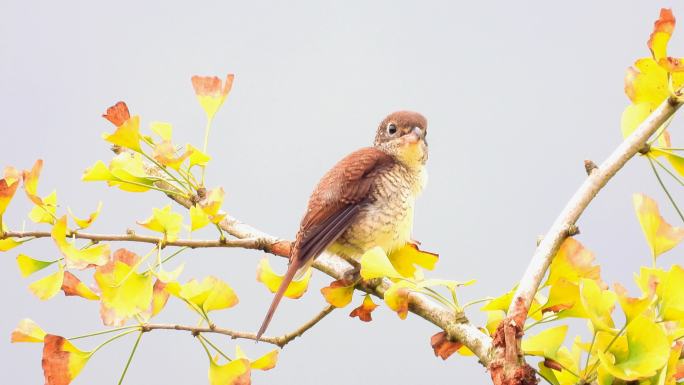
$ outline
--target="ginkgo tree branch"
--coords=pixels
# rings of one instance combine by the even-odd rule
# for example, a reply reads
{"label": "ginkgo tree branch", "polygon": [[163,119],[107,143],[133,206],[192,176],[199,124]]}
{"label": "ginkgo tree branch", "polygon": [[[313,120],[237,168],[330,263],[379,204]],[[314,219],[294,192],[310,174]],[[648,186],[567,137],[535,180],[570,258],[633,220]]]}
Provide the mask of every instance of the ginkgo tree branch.
{"label": "ginkgo tree branch", "polygon": [[[538,245],[513,297],[505,319],[500,325],[494,337],[493,362],[489,369],[495,384],[508,384],[510,379],[522,377],[534,369],[525,366],[520,346],[524,326],[531,303],[556,253],[563,242],[576,229],[575,224],[585,210],[598,193],[608,182],[626,163],[630,159],[639,152],[647,152],[647,140],[672,117],[682,104],[682,100],[676,96],[670,96],[620,144],[600,166],[585,167],[589,175],[567,203]],[[515,382],[523,384],[527,382]]]}
{"label": "ginkgo tree branch", "polygon": [[[165,324],[150,323],[141,325],[141,331],[146,332],[154,330],[173,330],[188,331],[195,335],[202,333],[215,333],[229,336],[233,339],[240,339],[257,340],[256,334],[248,332],[232,330],[211,325],[205,327],[174,324]],[[261,336],[258,340],[275,345],[282,348],[290,342],[303,334],[310,329],[335,309],[333,305],[328,305],[311,319],[293,331],[277,337],[265,336]]]}
{"label": "ginkgo tree branch", "polygon": [[[76,232],[66,235],[70,238],[85,239],[96,242],[105,241],[138,242],[139,243],[162,244],[164,246],[174,246],[196,248],[239,248],[263,250],[268,243],[268,239],[258,238],[234,239],[200,240],[184,239],[177,239],[172,241],[166,240],[161,237],[139,235],[130,230],[125,234],[103,234]],[[42,238],[51,237],[51,233],[46,231],[7,231],[0,235],[0,239],[11,238]]]}

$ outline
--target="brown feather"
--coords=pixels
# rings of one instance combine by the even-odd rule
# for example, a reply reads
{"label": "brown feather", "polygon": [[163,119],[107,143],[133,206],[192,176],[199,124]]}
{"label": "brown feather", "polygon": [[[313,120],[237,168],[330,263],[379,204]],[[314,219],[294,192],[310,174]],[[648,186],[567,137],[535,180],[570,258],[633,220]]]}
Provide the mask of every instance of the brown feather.
{"label": "brown feather", "polygon": [[369,202],[371,189],[377,175],[393,165],[395,161],[393,157],[376,148],[364,148],[350,154],[341,160],[330,170],[323,177],[310,197],[306,214],[302,220],[292,251],[289,268],[275,296],[257,335],[257,339],[265,332],[284,293],[298,270],[319,255],[339,237],[349,226],[360,209]]}

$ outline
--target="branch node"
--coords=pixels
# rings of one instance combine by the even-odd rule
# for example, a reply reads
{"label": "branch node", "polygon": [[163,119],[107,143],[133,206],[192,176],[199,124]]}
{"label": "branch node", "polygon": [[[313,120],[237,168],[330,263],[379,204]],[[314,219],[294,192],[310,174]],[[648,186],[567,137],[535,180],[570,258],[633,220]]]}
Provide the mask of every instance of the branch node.
{"label": "branch node", "polygon": [[580,231],[578,226],[574,224],[570,224],[567,228],[567,236],[570,237],[580,234]]}
{"label": "branch node", "polygon": [[200,335],[200,331],[198,330],[193,330],[192,329],[191,334],[194,337],[198,337]]}
{"label": "branch node", "polygon": [[130,236],[134,236],[135,235],[135,231],[131,228],[127,228],[129,229],[126,229],[126,234]]}
{"label": "branch node", "polygon": [[584,160],[584,165],[586,173],[590,176],[592,173],[593,172],[598,169],[598,167],[593,161],[586,159],[588,160]]}
{"label": "branch node", "polygon": [[146,333],[151,331],[152,329],[147,325],[142,325],[140,329],[141,334],[142,333]]}
{"label": "branch node", "polygon": [[644,144],[638,151],[640,154],[645,155],[649,152],[651,148],[650,144],[646,143],[644,143]]}
{"label": "branch node", "polygon": [[205,199],[207,191],[205,187],[201,187],[197,189],[197,199],[198,197],[200,201]]}

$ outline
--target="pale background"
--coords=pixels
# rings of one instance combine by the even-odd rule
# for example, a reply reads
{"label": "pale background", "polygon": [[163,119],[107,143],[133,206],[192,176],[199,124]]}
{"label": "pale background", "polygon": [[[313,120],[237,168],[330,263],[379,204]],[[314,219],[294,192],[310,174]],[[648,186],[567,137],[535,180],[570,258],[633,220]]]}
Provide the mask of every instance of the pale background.
{"label": "pale background", "polygon": [[[2,163],[28,169],[37,157],[46,160],[39,190],[44,196],[56,187],[61,205],[85,216],[101,200],[106,203],[93,232],[122,232],[168,202],[160,193],[128,194],[101,184],[79,182],[83,170],[99,159],[108,160],[112,155],[99,135],[113,128],[99,115],[116,100],[124,100],[145,123],[160,119],[174,123],[176,142],[201,145],[204,117],[190,86],[191,74],[237,74],[232,94],[216,118],[209,151],[215,157],[208,170],[209,185],[223,185],[228,192],[224,208],[237,217],[275,235],[290,237],[295,233],[310,190],[320,176],[343,155],[372,141],[377,122],[394,109],[415,109],[429,117],[430,182],[417,207],[414,237],[442,256],[432,277],[479,281],[460,293],[464,301],[505,292],[518,280],[536,243],[584,177],[583,159],[603,160],[621,139],[618,119],[627,102],[623,92],[623,71],[638,57],[648,55],[646,41],[663,1],[512,2],[304,1],[204,2],[180,5],[169,2],[2,1],[0,8],[0,123]],[[412,314],[403,322],[383,305],[368,325],[346,316],[353,306],[334,313],[283,351],[277,369],[253,375],[254,384],[489,383],[488,374],[471,358],[453,357],[445,362],[433,356],[428,339],[438,329]],[[16,249],[0,256],[0,334],[0,376],[5,384],[41,384],[40,345],[9,345],[9,333],[21,318],[30,317],[52,333],[70,336],[100,329],[97,303],[59,296],[45,304],[31,296],[15,265]],[[658,199],[668,220],[680,224],[642,159],[629,164],[592,204],[579,224],[582,233],[578,238],[596,253],[608,282],[625,281],[632,290],[631,276],[640,264],[649,264],[647,249],[631,206],[631,194],[642,190]],[[241,299],[239,307],[214,314],[218,325],[255,332],[272,297],[254,278],[259,252],[240,250],[188,251],[171,266],[186,261],[183,279],[215,274],[233,285]],[[186,333],[158,331],[145,335],[126,380],[127,384],[206,384],[207,359],[198,343]],[[75,384],[115,384],[134,339],[132,335],[97,353]],[[318,290],[331,280],[317,272],[304,299],[284,302],[269,331],[276,335],[290,330],[325,306]],[[20,190],[5,217],[12,229],[20,229],[30,208]],[[158,321],[194,323],[197,318],[173,299]],[[42,239],[20,250],[37,258],[50,259],[57,255],[52,241]],[[241,344],[253,358],[271,347],[242,340]],[[676,32],[671,51],[684,54],[681,26]],[[665,266],[681,258],[681,248],[663,257]],[[680,123],[673,123],[674,143],[681,145]],[[78,341],[77,346],[90,350],[98,339]],[[212,338],[231,353],[235,342]],[[483,321],[476,308],[468,313],[475,322]],[[137,252],[147,252],[148,246],[128,245]],[[674,14],[684,19],[684,7],[678,6]],[[27,221],[26,229],[40,228]],[[284,261],[271,258],[281,268]]]}

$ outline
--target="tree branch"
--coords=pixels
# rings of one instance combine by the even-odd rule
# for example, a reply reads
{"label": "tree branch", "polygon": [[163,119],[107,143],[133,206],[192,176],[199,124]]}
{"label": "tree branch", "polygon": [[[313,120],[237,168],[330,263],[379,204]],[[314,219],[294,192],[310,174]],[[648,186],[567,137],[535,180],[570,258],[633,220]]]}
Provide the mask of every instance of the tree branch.
{"label": "tree branch", "polygon": [[[138,235],[131,231],[126,234],[101,234],[73,232],[67,236],[79,239],[86,239],[97,242],[102,241],[111,241],[134,242],[156,244],[162,243],[163,246],[175,246],[195,248],[218,248],[216,247],[255,249],[264,250],[268,247],[268,240],[263,238],[230,239],[218,240],[202,240],[180,239],[173,241],[168,241],[161,237]],[[25,231],[21,232],[13,231],[8,231],[0,235],[0,239],[11,238],[42,238],[51,237],[51,233],[46,231]]]}
{"label": "tree branch", "polygon": [[[505,319],[501,322],[494,338],[494,359],[489,367],[494,384],[521,384],[536,383],[536,378],[530,376],[532,368],[524,362],[520,346],[527,314],[532,300],[556,253],[563,242],[570,234],[581,215],[601,189],[634,155],[646,148],[649,137],[671,118],[681,105],[681,101],[672,96],[666,100],[628,137],[624,140],[598,168],[587,167],[588,177],[567,203],[539,244],[517,288]],[[515,336],[514,341],[510,336]]]}
{"label": "tree branch", "polygon": [[[177,330],[188,331],[195,335],[202,333],[212,333],[221,334],[229,336],[233,339],[242,339],[257,340],[256,334],[252,333],[221,328],[214,325],[203,327],[192,326],[173,324],[156,324],[152,323],[142,325],[141,330],[147,332],[154,330]],[[275,345],[282,348],[290,342],[304,333],[315,325],[334,310],[335,306],[329,305],[320,312],[314,317],[292,332],[278,337],[263,336],[258,340]]]}

